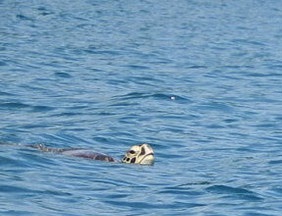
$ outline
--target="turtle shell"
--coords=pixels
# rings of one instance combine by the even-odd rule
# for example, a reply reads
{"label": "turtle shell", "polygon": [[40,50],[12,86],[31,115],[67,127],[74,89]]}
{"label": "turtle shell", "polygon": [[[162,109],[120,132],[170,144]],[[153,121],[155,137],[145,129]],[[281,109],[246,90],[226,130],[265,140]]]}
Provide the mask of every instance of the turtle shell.
{"label": "turtle shell", "polygon": [[47,147],[43,144],[37,144],[33,145],[26,145],[29,147],[38,149],[44,152],[49,152],[61,154],[71,156],[85,158],[89,159],[96,160],[111,162],[117,162],[114,158],[105,154],[97,152],[91,151],[93,150],[78,148],[53,148]]}
{"label": "turtle shell", "polygon": [[102,153],[96,152],[90,150],[84,149],[65,149],[59,153],[66,155],[77,157],[87,158],[88,159],[104,161],[111,162],[116,162],[116,160],[112,157]]}

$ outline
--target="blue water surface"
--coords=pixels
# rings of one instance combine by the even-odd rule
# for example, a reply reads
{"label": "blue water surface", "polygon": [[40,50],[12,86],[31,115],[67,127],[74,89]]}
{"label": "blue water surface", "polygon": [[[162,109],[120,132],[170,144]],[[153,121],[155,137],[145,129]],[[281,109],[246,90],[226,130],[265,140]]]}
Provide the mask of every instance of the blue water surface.
{"label": "blue water surface", "polygon": [[[271,216],[280,216],[282,210],[282,0],[245,0],[229,1],[187,0],[165,1],[142,0],[130,1],[123,0],[111,1],[81,0],[19,1],[0,0],[0,215],[54,215],[58,216],[95,215],[136,215]],[[41,152],[24,147],[29,144],[43,143],[48,146],[61,148],[68,147],[93,149],[120,158],[131,145],[145,142],[150,143],[155,151],[156,160],[154,166],[143,166],[101,162]]]}

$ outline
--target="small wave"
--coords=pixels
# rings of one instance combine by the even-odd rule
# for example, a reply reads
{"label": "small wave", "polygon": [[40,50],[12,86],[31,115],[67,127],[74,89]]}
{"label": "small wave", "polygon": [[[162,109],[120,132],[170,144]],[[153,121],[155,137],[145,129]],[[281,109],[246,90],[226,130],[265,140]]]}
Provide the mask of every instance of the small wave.
{"label": "small wave", "polygon": [[270,165],[281,165],[282,163],[282,159],[278,160],[272,160],[268,162]]}
{"label": "small wave", "polygon": [[191,195],[202,194],[202,192],[200,191],[195,191],[194,188],[198,186],[203,186],[210,185],[211,183],[207,181],[200,181],[198,182],[193,182],[180,185],[166,187],[159,191],[160,194],[172,194],[177,195],[175,194],[186,195]]}
{"label": "small wave", "polygon": [[237,198],[246,200],[251,201],[259,201],[263,199],[256,193],[246,189],[238,187],[232,187],[224,185],[214,185],[207,188],[206,189],[208,192],[213,193],[225,195],[232,198],[237,197]]}
{"label": "small wave", "polygon": [[57,77],[64,78],[72,78],[72,77],[69,73],[63,72],[56,72],[53,74]]}
{"label": "small wave", "polygon": [[35,112],[44,112],[54,110],[54,108],[49,106],[39,105],[37,106],[36,104],[35,106],[19,102],[5,102],[0,104],[0,110],[12,110],[25,109],[29,109]]}
{"label": "small wave", "polygon": [[19,102],[8,102],[4,103],[1,103],[0,105],[0,109],[20,109],[29,108],[32,106]]}
{"label": "small wave", "polygon": [[25,15],[21,14],[18,14],[16,15],[17,19],[25,21],[33,21],[35,20]]}
{"label": "small wave", "polygon": [[123,100],[141,99],[154,98],[152,99],[163,100],[167,100],[167,101],[171,100],[180,102],[184,102],[189,103],[190,101],[190,99],[177,95],[173,94],[157,93],[136,92],[135,92],[133,92],[123,95],[115,96],[114,99]]}
{"label": "small wave", "polygon": [[7,92],[1,91],[0,90],[0,95],[3,96],[13,96],[15,95]]}
{"label": "small wave", "polygon": [[0,190],[0,192],[11,193],[35,193],[39,192],[39,191],[26,188],[27,187],[22,187],[7,185],[1,185]]}
{"label": "small wave", "polygon": [[2,61],[0,61],[0,66],[6,66],[8,64],[6,62]]}
{"label": "small wave", "polygon": [[129,208],[140,209],[159,209],[157,210],[164,209],[175,209],[186,208],[184,209],[198,207],[205,206],[202,204],[192,203],[180,202],[170,203],[166,203],[158,202],[160,203],[152,202],[143,202],[133,201],[127,200],[129,201],[123,201],[107,200],[106,203],[117,206],[121,206]]}

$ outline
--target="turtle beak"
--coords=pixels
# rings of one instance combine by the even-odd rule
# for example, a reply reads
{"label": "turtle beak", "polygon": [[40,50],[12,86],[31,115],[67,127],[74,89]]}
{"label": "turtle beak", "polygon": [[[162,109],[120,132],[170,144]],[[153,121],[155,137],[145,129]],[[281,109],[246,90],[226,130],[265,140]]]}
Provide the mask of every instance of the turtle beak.
{"label": "turtle beak", "polygon": [[141,165],[153,165],[154,163],[154,154],[152,153],[149,154],[144,156],[144,157],[140,162]]}
{"label": "turtle beak", "polygon": [[152,165],[154,162],[154,152],[152,148],[149,144],[142,144],[141,146],[140,144],[141,152],[139,156],[142,157],[142,158],[139,163],[139,164],[146,165]]}

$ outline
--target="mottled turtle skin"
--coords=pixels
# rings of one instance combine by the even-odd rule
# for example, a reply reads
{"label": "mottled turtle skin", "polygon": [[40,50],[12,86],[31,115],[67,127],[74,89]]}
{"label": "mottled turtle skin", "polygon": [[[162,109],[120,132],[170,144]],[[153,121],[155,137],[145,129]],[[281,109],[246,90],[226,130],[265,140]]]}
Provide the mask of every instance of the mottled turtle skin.
{"label": "mottled turtle skin", "polygon": [[38,144],[34,145],[29,145],[29,147],[35,148],[41,150],[39,151],[48,152],[62,154],[64,155],[84,158],[88,159],[104,161],[109,162],[115,162],[130,163],[134,164],[151,165],[154,163],[154,152],[152,148],[149,144],[145,144],[135,145],[130,148],[125,154],[121,161],[117,160],[112,157],[105,154],[92,151],[92,150],[80,148],[54,148],[46,147],[45,145],[41,144]]}

